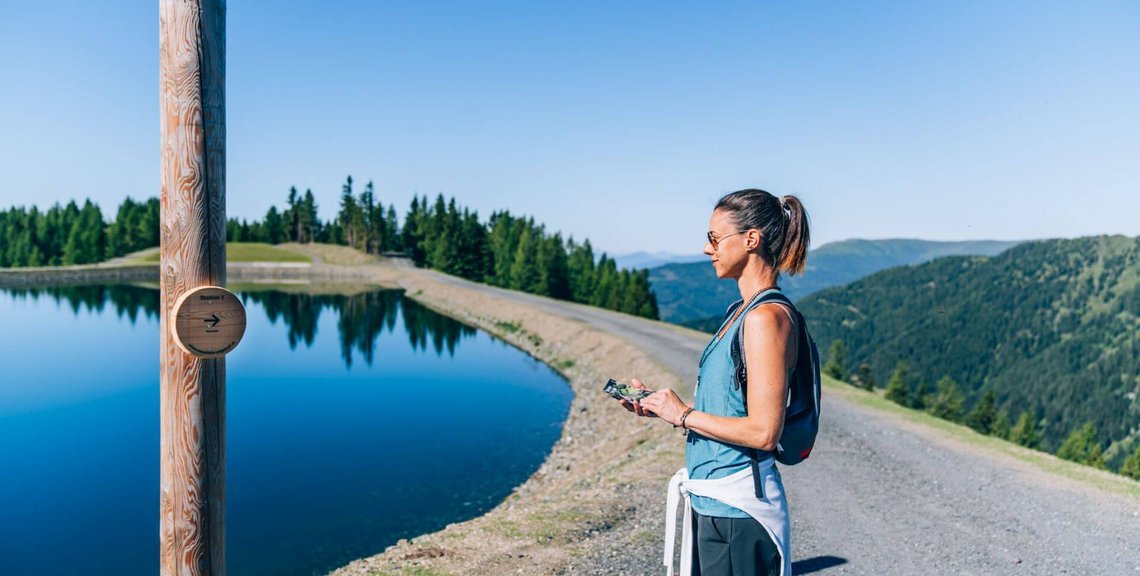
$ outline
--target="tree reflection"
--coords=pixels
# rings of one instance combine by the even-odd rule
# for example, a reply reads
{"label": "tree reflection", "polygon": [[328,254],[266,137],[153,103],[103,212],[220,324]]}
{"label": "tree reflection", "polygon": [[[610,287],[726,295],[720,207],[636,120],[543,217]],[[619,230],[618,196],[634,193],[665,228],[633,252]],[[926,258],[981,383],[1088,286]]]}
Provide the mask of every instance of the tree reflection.
{"label": "tree reflection", "polygon": [[[359,354],[370,367],[374,362],[379,335],[385,332],[395,333],[400,317],[410,344],[415,351],[432,349],[440,357],[445,352],[452,357],[460,340],[476,335],[475,329],[431,310],[403,296],[400,290],[375,290],[347,296],[266,290],[262,291],[238,291],[247,308],[251,302],[261,305],[271,323],[276,324],[279,319],[283,321],[291,350],[303,343],[309,349],[315,342],[321,313],[327,308],[337,315],[337,329],[342,359],[347,367],[352,367],[354,355]],[[140,315],[157,320],[160,306],[160,293],[156,288],[122,284],[5,289],[15,299],[49,297],[58,303],[67,305],[76,316],[83,310],[101,314],[109,304],[120,319],[125,317],[134,325]]]}
{"label": "tree reflection", "polygon": [[247,307],[250,301],[261,304],[272,324],[276,324],[279,319],[283,319],[290,348],[295,350],[299,342],[304,343],[306,347],[312,347],[317,333],[317,322],[323,309],[330,305],[329,300],[337,297],[299,293],[288,293],[272,291],[244,291],[239,293]]}
{"label": "tree reflection", "polygon": [[37,301],[41,296],[52,298],[57,304],[66,304],[76,316],[84,310],[94,313],[102,313],[110,303],[119,318],[127,317],[133,326],[141,313],[147,317],[157,319],[160,302],[160,292],[156,289],[132,285],[82,285],[80,286],[64,286],[37,288],[15,288],[3,289],[15,300],[30,298]]}
{"label": "tree reflection", "polygon": [[433,311],[413,301],[404,299],[403,304],[403,315],[405,330],[408,335],[409,341],[414,350],[422,349],[427,350],[429,339],[437,355],[441,355],[445,349],[449,355],[454,355],[456,345],[463,338],[475,335],[475,329]]}

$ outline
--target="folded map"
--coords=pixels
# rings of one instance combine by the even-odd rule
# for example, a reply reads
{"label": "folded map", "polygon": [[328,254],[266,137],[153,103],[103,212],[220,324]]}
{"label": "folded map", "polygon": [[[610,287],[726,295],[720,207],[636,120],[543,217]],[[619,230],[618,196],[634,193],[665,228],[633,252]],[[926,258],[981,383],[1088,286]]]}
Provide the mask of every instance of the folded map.
{"label": "folded map", "polygon": [[623,383],[610,379],[604,387],[604,391],[619,400],[624,399],[631,401],[638,401],[652,394],[653,391],[634,387],[628,384]]}

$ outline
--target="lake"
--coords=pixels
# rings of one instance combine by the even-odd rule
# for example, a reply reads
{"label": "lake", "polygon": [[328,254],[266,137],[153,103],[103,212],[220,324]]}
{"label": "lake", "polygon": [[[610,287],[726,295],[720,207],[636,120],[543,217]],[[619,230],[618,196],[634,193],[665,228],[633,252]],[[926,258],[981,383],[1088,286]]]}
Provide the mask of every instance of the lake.
{"label": "lake", "polygon": [[[554,370],[502,341],[428,309],[392,290],[360,289],[352,295],[314,293],[314,289],[234,287],[247,306],[248,325],[243,342],[227,358],[227,568],[235,576],[323,574],[353,559],[377,553],[392,544],[487,512],[536,471],[559,436],[572,397],[568,385]],[[0,559],[3,574],[149,575],[159,572],[159,292],[153,287],[120,285],[0,291],[0,349],[4,350],[0,390],[0,507]]]}

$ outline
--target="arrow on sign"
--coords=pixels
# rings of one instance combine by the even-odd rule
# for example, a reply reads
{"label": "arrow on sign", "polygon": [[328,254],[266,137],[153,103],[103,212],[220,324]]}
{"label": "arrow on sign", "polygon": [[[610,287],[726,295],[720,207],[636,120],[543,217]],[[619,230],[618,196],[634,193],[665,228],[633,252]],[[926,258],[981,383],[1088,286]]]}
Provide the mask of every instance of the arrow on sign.
{"label": "arrow on sign", "polygon": [[215,328],[220,321],[216,314],[212,314],[211,318],[207,319],[203,319],[204,322],[210,323],[209,328]]}

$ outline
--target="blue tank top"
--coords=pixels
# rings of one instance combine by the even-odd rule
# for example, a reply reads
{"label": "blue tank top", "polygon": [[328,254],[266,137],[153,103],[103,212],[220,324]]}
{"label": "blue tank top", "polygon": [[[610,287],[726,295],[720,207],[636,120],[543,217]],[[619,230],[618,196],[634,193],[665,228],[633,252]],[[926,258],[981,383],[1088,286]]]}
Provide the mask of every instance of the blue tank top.
{"label": "blue tank top", "polygon": [[[703,353],[695,393],[695,410],[719,416],[742,417],[747,416],[742,389],[735,388],[734,377],[734,365],[731,353],[732,342],[735,331],[743,327],[746,310],[724,332],[723,338],[718,339],[715,334]],[[725,477],[737,472],[750,465],[751,448],[731,444],[704,437],[690,430],[686,438],[686,466],[691,479],[716,479]],[[691,495],[692,508],[704,516],[735,518],[749,518],[748,513],[711,498]],[[761,459],[770,453],[758,449],[758,455]]]}

